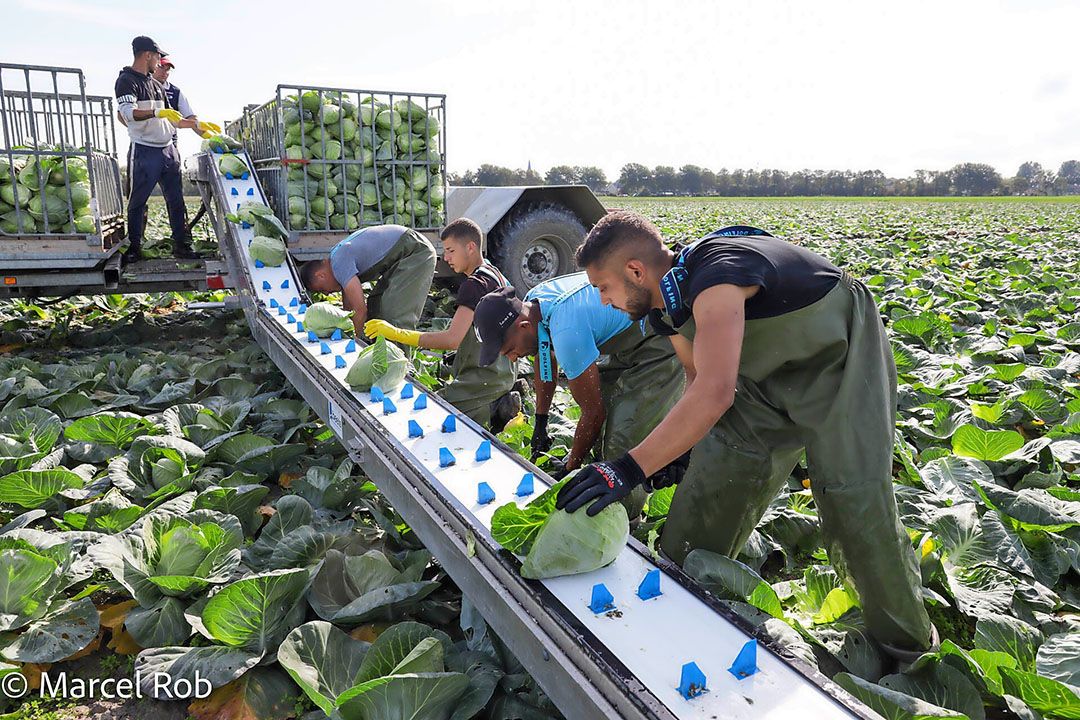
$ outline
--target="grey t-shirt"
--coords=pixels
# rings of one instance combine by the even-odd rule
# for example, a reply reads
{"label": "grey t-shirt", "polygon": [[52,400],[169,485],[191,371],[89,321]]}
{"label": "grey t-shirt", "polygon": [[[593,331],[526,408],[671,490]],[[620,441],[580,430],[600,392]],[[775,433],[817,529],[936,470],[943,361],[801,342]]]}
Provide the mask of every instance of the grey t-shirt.
{"label": "grey t-shirt", "polygon": [[388,224],[364,228],[354,232],[336,245],[330,252],[331,269],[337,282],[343,287],[354,277],[361,275],[385,257],[401,237],[409,229],[400,225]]}

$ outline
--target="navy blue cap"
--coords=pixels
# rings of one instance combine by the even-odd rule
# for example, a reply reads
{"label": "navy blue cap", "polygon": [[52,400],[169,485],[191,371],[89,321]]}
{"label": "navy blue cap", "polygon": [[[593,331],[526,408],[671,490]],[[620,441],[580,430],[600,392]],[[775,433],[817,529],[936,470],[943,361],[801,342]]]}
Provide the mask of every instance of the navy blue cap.
{"label": "navy blue cap", "polygon": [[517,297],[514,287],[505,287],[487,294],[478,302],[474,311],[473,328],[481,344],[478,363],[483,368],[495,362],[500,354],[507,330],[512,326],[519,316],[524,314],[524,304]]}
{"label": "navy blue cap", "polygon": [[132,42],[132,48],[135,53],[148,51],[152,51],[164,57],[168,54],[160,48],[154,40],[146,36],[136,36]]}

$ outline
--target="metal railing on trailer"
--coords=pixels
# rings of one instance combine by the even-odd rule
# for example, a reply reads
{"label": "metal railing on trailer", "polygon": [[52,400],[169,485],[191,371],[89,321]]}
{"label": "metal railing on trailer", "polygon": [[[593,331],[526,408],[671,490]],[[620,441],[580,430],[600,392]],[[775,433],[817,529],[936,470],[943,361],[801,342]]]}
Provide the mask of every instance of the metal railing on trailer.
{"label": "metal railing on trailer", "polygon": [[[438,396],[424,394],[424,404],[395,393],[391,402],[352,391],[344,381],[349,358],[356,358],[356,346],[347,338],[311,343],[296,321],[303,316],[304,291],[291,264],[268,268],[254,262],[246,251],[254,231],[227,222],[211,207],[212,218],[254,338],[313,409],[325,421],[452,578],[565,715],[572,720],[606,718],[637,720],[727,718],[873,718],[872,712],[811,667],[756,634],[751,625],[692,582],[677,567],[654,559],[645,547],[632,540],[611,565],[593,573],[536,581],[521,578],[518,560],[497,545],[489,530],[495,503],[478,498],[478,481],[486,482],[500,500],[524,503],[545,490],[551,479]],[[257,177],[224,179],[210,156],[202,156],[199,177],[223,209],[233,196],[264,199]],[[603,582],[614,595],[614,610],[590,608],[590,589]],[[639,581],[654,572],[660,594],[642,595]],[[526,472],[536,481],[523,498],[518,482]],[[417,396],[425,391],[417,380],[409,378]],[[453,418],[453,435],[439,432]],[[456,455],[456,462],[446,464],[444,451]],[[419,437],[409,428],[412,422],[422,429]],[[690,663],[705,676],[694,675]]]}
{"label": "metal railing on trailer", "polygon": [[244,143],[272,208],[290,231],[290,251],[301,260],[322,254],[348,232],[361,227],[395,222],[424,231],[438,231],[445,219],[446,172],[446,95],[283,84],[277,86],[275,98],[261,105],[247,107],[240,118],[227,126],[225,131]]}
{"label": "metal railing on trailer", "polygon": [[117,157],[113,98],[86,94],[83,73],[80,69],[0,63],[0,269],[22,269],[89,268],[99,264],[112,253],[124,237],[123,202]]}

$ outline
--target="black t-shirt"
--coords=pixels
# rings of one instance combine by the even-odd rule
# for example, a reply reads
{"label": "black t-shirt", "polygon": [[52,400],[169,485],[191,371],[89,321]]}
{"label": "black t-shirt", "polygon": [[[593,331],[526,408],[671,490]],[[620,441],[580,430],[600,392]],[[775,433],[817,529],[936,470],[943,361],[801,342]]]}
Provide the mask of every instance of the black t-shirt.
{"label": "black t-shirt", "polygon": [[457,306],[462,306],[474,311],[480,299],[489,293],[504,287],[509,284],[497,269],[488,263],[484,263],[471,275],[462,282],[459,288],[455,299]]}
{"label": "black t-shirt", "polygon": [[690,250],[684,263],[688,275],[681,288],[684,303],[690,309],[699,294],[710,287],[722,284],[761,288],[745,303],[746,319],[751,320],[778,316],[809,306],[826,295],[842,277],[842,271],[826,259],[809,250],[777,238],[766,236],[720,237],[702,240]]}

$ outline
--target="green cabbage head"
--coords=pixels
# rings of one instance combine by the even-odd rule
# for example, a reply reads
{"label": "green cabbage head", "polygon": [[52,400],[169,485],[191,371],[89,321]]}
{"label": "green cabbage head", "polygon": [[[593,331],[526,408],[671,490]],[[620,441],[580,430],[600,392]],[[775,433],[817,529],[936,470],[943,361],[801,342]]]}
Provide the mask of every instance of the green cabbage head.
{"label": "green cabbage head", "polygon": [[218,151],[223,153],[241,149],[243,145],[226,134],[222,133],[203,140],[202,147],[202,151]]}
{"label": "green cabbage head", "polygon": [[278,267],[285,262],[287,250],[284,242],[280,239],[260,236],[256,236],[249,245],[249,253],[252,259],[260,261],[265,265],[271,267]]}
{"label": "green cabbage head", "polygon": [[521,567],[521,576],[532,579],[539,579],[588,572],[601,568],[611,563],[625,546],[629,535],[629,522],[625,508],[619,503],[612,503],[594,517],[589,517],[584,510],[573,513],[557,510],[551,514],[537,535]]}
{"label": "green cabbage head", "polygon": [[218,161],[219,169],[222,175],[231,174],[234,178],[238,178],[248,171],[248,167],[244,160],[233,154],[228,153],[222,155]]}
{"label": "green cabbage head", "polygon": [[554,508],[558,492],[566,482],[564,479],[523,507],[511,502],[498,508],[492,518],[491,529],[494,539],[511,552],[524,558],[520,572],[524,578],[539,579],[588,572],[604,567],[613,561],[626,544],[629,534],[629,520],[625,509],[620,503],[613,503],[592,518],[583,509],[571,514]]}
{"label": "green cabbage head", "polygon": [[393,390],[402,384],[410,369],[410,364],[403,351],[395,345],[386,341],[384,337],[378,337],[375,342],[361,350],[357,359],[346,375],[346,381],[354,390],[363,391],[370,390],[373,385],[385,391]]}
{"label": "green cabbage head", "polygon": [[313,332],[319,337],[329,337],[337,329],[348,331],[353,329],[352,313],[336,306],[329,302],[318,302],[309,307],[304,316],[304,326],[305,330]]}
{"label": "green cabbage head", "polygon": [[237,210],[233,213],[226,214],[226,218],[235,223],[246,222],[253,225],[258,217],[262,216],[273,215],[273,211],[269,207],[262,203],[257,201],[246,201],[238,206]]}

